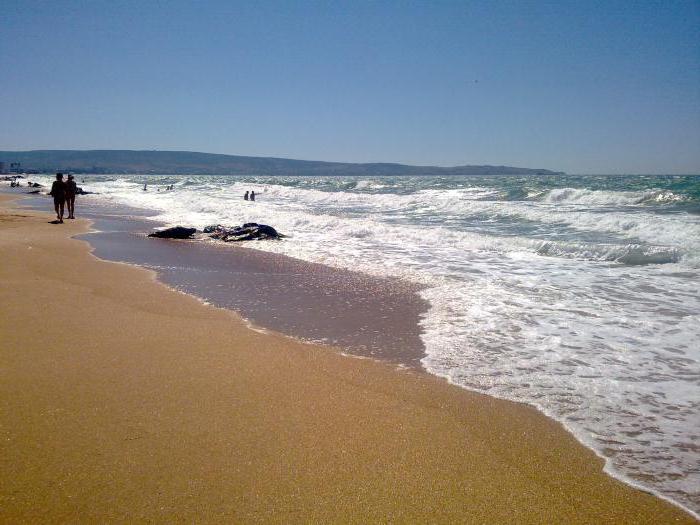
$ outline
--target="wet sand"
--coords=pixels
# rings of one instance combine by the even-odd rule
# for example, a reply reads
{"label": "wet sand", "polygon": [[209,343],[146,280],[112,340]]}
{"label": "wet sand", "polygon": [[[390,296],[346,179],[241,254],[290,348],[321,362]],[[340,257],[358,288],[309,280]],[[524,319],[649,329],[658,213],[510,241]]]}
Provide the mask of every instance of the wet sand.
{"label": "wet sand", "polygon": [[[146,234],[160,225],[144,218],[144,210],[120,209],[118,215],[105,206],[92,205],[81,201],[80,213],[93,221],[96,232],[80,236],[90,242],[96,256],[102,259],[137,264],[157,271],[159,280],[178,290],[197,296],[216,306],[234,310],[255,325],[306,340],[342,347],[347,353],[384,360],[422,370],[420,361],[424,356],[424,347],[420,337],[419,320],[429,305],[417,295],[418,285],[397,279],[381,278],[303,261],[282,255],[251,249],[256,243],[244,245],[210,240],[186,241],[147,238]],[[46,206],[46,198],[32,198],[32,207]]]}
{"label": "wet sand", "polygon": [[149,239],[142,233],[150,231],[152,224],[139,225],[134,221],[122,221],[131,231],[104,232],[82,236],[94,247],[94,253],[101,259],[139,264],[156,270],[160,280],[177,289],[197,296],[217,306],[234,310],[256,325],[304,339],[338,346],[355,355],[371,357],[419,368],[424,352],[419,330],[420,314],[429,307],[417,294],[418,286],[403,281],[378,278],[359,273],[293,259],[285,256],[214,241],[183,241],[164,239]]}
{"label": "wet sand", "polygon": [[694,523],[693,518],[667,502],[618,482],[601,472],[604,463],[557,424],[528,407],[461,390],[434,377],[381,362],[344,357],[331,348],[252,331],[232,312],[207,305],[158,283],[150,270],[95,259],[86,242],[68,238],[87,231],[86,221],[49,225],[50,215],[9,207],[6,197],[0,196],[1,303],[0,400],[0,522],[63,521],[343,522]]}

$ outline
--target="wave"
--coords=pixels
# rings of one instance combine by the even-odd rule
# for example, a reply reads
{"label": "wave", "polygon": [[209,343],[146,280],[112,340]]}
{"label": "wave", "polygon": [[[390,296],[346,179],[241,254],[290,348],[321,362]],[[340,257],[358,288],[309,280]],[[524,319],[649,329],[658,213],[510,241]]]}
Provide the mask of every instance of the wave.
{"label": "wave", "polygon": [[358,190],[377,189],[382,189],[387,187],[387,185],[379,183],[375,181],[365,180],[360,180],[355,183],[353,187]]}
{"label": "wave", "polygon": [[[390,249],[397,255],[402,252],[411,257],[421,250],[426,257],[429,253],[437,261],[449,251],[458,250],[464,251],[481,250],[504,253],[527,252],[541,256],[594,261],[601,261],[632,265],[676,263],[682,260],[684,252],[678,247],[629,243],[620,244],[542,240],[520,236],[497,236],[474,232],[453,230],[440,226],[396,225],[365,217],[352,217],[321,213],[308,214],[295,210],[270,210],[261,212],[257,210],[256,220],[264,222],[274,222],[280,230],[300,239],[323,232],[328,238],[340,243],[344,239],[361,240],[365,249]],[[158,218],[170,223],[186,222],[200,227],[206,224],[223,221],[232,223],[245,222],[250,216],[243,212],[230,210],[227,203],[210,201],[202,202],[184,200],[187,209],[176,212],[170,208]]]}
{"label": "wave", "polygon": [[572,243],[546,241],[536,250],[539,255],[567,257],[586,260],[615,262],[628,265],[665,264],[678,263],[684,255],[679,249],[672,247],[631,244],[624,245],[602,244]]}
{"label": "wave", "polygon": [[[272,222],[294,235],[307,230],[332,233],[334,237],[354,239],[402,239],[406,244],[430,242],[424,238],[432,237],[443,243],[455,243],[465,249],[487,249],[505,251],[525,250],[544,256],[615,262],[632,265],[683,262],[694,267],[700,265],[700,223],[691,216],[663,215],[642,211],[632,213],[621,210],[605,211],[562,208],[542,201],[595,199],[599,202],[640,202],[642,198],[664,198],[660,192],[603,192],[568,188],[548,191],[539,202],[495,200],[500,191],[486,187],[455,188],[442,190],[426,189],[407,194],[334,191],[247,182],[206,183],[187,180],[175,185],[175,191],[165,193],[134,191],[134,183],[119,181],[102,184],[106,198],[161,211],[163,220],[178,220],[201,226],[224,221]],[[606,243],[576,240],[573,231],[610,233],[616,238]],[[253,189],[260,196],[253,208],[240,200],[243,191]],[[519,234],[529,223],[531,231],[546,230],[547,238]],[[552,226],[559,225],[561,238],[552,238]],[[513,234],[505,236],[499,230],[508,224]],[[373,182],[363,180],[356,182],[368,189]]]}
{"label": "wave", "polygon": [[615,191],[593,190],[582,188],[562,188],[550,190],[537,197],[543,202],[554,204],[573,204],[603,206],[624,206],[650,204],[680,203],[690,200],[688,196],[675,193],[669,190],[651,189],[640,191]]}

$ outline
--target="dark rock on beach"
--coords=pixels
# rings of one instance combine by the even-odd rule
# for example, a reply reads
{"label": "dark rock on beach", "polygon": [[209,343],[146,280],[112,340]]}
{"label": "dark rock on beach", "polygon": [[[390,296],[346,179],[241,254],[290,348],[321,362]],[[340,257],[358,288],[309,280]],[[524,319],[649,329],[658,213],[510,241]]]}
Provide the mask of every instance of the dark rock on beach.
{"label": "dark rock on beach", "polygon": [[[268,225],[253,223],[246,223],[241,226],[232,227],[228,227],[221,225],[212,225],[204,228],[203,232],[212,238],[221,240],[227,242],[233,242],[255,240],[280,239],[285,237],[274,228]],[[148,235],[149,237],[179,239],[189,239],[196,233],[197,229],[177,226],[155,232]]]}
{"label": "dark rock on beach", "polygon": [[192,237],[196,232],[196,228],[188,228],[180,226],[169,228],[152,233],[147,236],[150,237],[161,238],[178,239],[188,239]]}
{"label": "dark rock on beach", "polygon": [[218,239],[228,242],[232,242],[254,240],[277,239],[285,237],[270,226],[256,223],[246,223],[241,226],[230,228],[220,225],[214,225],[205,227],[203,232],[209,233],[211,238]]}

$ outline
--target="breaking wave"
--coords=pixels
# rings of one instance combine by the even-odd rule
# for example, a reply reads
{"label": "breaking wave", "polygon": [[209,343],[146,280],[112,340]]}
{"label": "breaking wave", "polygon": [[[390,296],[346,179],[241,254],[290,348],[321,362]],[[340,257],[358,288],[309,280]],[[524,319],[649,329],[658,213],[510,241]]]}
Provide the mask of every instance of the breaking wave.
{"label": "breaking wave", "polygon": [[674,203],[683,202],[689,200],[686,195],[678,194],[668,190],[652,189],[641,191],[608,191],[592,190],[584,188],[561,188],[550,190],[540,197],[542,201],[550,203],[575,204],[603,206],[626,206],[647,204]]}

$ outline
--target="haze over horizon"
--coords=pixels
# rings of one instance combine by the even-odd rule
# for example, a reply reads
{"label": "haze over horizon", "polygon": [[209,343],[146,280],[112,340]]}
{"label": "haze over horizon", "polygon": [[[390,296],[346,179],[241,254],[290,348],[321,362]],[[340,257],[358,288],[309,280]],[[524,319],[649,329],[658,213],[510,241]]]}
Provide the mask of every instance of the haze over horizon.
{"label": "haze over horizon", "polygon": [[281,2],[244,3],[210,2],[203,6],[194,2],[142,3],[132,1],[79,3],[7,0],[3,5],[3,29],[0,35],[0,69],[2,76],[0,150],[71,149],[104,149],[173,150],[342,162],[389,162],[433,166],[501,165],[558,170],[574,173],[700,173],[700,3],[691,1],[628,3],[621,2],[553,3],[527,2],[359,2],[349,6],[333,3],[308,2],[291,6]]}

